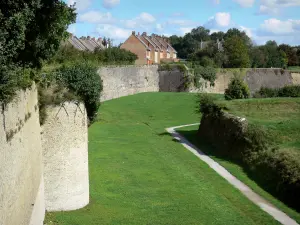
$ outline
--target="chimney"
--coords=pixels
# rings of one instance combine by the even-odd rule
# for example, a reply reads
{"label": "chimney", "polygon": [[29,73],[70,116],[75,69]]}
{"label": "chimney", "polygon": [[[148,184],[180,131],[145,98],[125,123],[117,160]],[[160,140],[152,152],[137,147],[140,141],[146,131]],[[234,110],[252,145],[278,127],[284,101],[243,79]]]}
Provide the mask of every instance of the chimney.
{"label": "chimney", "polygon": [[92,39],[94,41],[96,41],[94,36]]}
{"label": "chimney", "polygon": [[87,40],[90,40],[90,36],[87,36]]}
{"label": "chimney", "polygon": [[102,38],[100,36],[98,39],[98,42],[102,42]]}
{"label": "chimney", "polygon": [[135,35],[135,31],[132,31],[132,35]]}
{"label": "chimney", "polygon": [[144,32],[143,31],[142,36],[147,36],[147,34],[148,33]]}
{"label": "chimney", "polygon": [[140,32],[138,32],[138,36],[140,36]]}

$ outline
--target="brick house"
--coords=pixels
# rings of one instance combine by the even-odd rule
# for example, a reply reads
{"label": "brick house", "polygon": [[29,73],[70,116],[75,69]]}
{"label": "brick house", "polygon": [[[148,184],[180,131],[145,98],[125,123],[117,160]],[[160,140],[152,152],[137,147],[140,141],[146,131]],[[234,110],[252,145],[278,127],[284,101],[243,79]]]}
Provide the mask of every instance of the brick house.
{"label": "brick house", "polygon": [[153,34],[149,37],[145,31],[142,35],[133,31],[129,38],[122,44],[120,48],[128,50],[134,53],[139,57],[136,61],[136,64],[143,65],[160,64],[162,60],[173,62],[171,61],[178,61],[177,54],[176,50],[172,47],[167,38],[166,38]]}

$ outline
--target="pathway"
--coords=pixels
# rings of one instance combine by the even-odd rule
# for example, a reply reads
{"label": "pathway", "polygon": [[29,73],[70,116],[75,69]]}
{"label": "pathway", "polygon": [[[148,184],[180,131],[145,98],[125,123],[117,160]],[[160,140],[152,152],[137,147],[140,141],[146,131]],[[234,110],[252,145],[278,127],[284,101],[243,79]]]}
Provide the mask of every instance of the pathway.
{"label": "pathway", "polygon": [[199,125],[199,123],[196,124],[191,124],[179,126],[168,128],[166,130],[187,149],[195,155],[200,159],[206,163],[215,171],[221,176],[225,179],[236,188],[242,192],[247,198],[257,205],[263,210],[269,214],[274,218],[281,223],[285,225],[298,225],[298,223],[283,212],[278,209],[266,200],[254,192],[246,185],[239,180],[231,174],[223,167],[205,154],[181,135],[174,130],[179,128],[197,125]]}

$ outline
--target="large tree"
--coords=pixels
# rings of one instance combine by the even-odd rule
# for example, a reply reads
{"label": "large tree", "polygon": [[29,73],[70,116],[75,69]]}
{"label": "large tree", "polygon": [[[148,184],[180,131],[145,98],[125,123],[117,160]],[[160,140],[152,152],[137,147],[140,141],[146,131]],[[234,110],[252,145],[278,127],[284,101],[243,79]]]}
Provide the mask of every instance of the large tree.
{"label": "large tree", "polygon": [[287,55],[288,61],[288,66],[297,66],[299,63],[299,59],[297,53],[297,49],[290,46],[291,45],[284,44],[280,44],[278,48],[283,51]]}
{"label": "large tree", "polygon": [[238,68],[248,68],[250,65],[250,61],[248,51],[248,47],[244,41],[242,37],[237,36],[233,36],[228,38],[227,38],[224,43],[224,47],[225,53],[228,57],[228,63],[227,67]]}
{"label": "large tree", "polygon": [[232,28],[228,30],[224,36],[224,38],[225,40],[233,37],[237,37],[236,36],[241,38],[247,46],[251,46],[252,44],[252,42],[248,35],[247,35],[245,31],[240,31],[240,30],[236,28]]}
{"label": "large tree", "polygon": [[199,27],[192,29],[191,33],[190,34],[192,35],[193,39],[199,42],[202,41],[207,41],[211,39],[210,36],[210,30],[205,28],[206,27],[199,26]]}
{"label": "large tree", "polygon": [[0,65],[7,64],[19,64],[23,66],[40,67],[43,61],[49,59],[58,49],[62,41],[67,35],[66,31],[69,25],[75,21],[76,17],[75,8],[67,6],[63,1],[59,0],[5,0],[0,5],[0,44],[1,48],[0,55]]}
{"label": "large tree", "polygon": [[223,38],[224,40],[225,34],[225,33],[221,31],[217,32],[215,32],[210,35],[211,36],[211,40],[215,41],[219,40],[220,42]]}

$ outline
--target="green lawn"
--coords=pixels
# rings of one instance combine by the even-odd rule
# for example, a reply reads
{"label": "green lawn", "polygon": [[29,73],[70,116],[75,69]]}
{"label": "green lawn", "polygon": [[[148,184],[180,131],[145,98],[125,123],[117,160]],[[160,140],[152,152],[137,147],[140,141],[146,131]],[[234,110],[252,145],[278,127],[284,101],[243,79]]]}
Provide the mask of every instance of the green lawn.
{"label": "green lawn", "polygon": [[47,215],[48,224],[73,225],[132,224],[167,225],[206,224],[278,224],[274,219],[251,202],[205,164],[172,138],[164,129],[168,127],[198,122],[200,118],[196,111],[196,95],[184,93],[145,93],[109,101],[102,104],[98,121],[89,128],[89,159],[90,181],[90,204],[85,208],[77,211],[52,213]]}
{"label": "green lawn", "polygon": [[292,67],[288,67],[288,71],[289,70],[293,72],[300,72],[300,66],[290,66]]}
{"label": "green lawn", "polygon": [[[281,148],[288,149],[292,151],[300,151],[300,103],[300,98],[282,98],[280,99],[256,99],[227,101],[222,101],[228,108],[230,113],[243,117],[246,117],[250,123],[252,123],[263,126],[273,138],[273,141]],[[265,191],[259,185],[249,178],[247,172],[245,172],[241,166],[219,154],[218,150],[207,145],[196,136],[198,128],[198,126],[193,126],[180,129],[178,131],[212,158],[223,166],[235,176],[254,190],[254,191],[267,199],[283,211],[300,223],[300,214],[294,210],[289,208],[281,202]]]}

